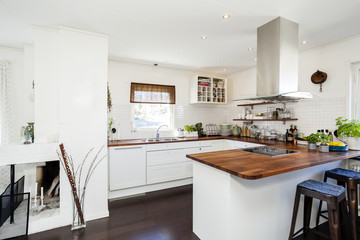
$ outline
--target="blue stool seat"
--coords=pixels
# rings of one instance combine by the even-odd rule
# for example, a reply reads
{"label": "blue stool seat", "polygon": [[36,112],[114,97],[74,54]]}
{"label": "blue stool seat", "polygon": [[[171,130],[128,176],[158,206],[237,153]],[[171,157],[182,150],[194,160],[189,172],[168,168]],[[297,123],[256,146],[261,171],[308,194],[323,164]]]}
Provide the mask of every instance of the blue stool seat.
{"label": "blue stool seat", "polygon": [[326,194],[333,196],[339,196],[346,191],[344,187],[328,183],[315,180],[307,180],[297,185],[300,187],[302,187],[311,190],[316,191],[321,193]]}
{"label": "blue stool seat", "polygon": [[359,179],[360,179],[360,172],[355,171],[346,169],[338,168],[333,169],[326,172],[328,172],[334,174],[343,176],[348,178]]}

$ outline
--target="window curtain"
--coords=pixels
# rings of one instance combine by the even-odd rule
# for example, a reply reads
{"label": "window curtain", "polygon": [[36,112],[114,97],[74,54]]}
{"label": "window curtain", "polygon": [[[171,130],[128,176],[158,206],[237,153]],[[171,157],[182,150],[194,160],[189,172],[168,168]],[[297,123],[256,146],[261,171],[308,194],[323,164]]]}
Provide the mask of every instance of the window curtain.
{"label": "window curtain", "polygon": [[133,103],[138,103],[161,104],[175,104],[175,86],[163,85],[148,84],[138,83],[131,83],[130,102]]}
{"label": "window curtain", "polygon": [[11,99],[10,74],[10,63],[7,61],[0,61],[0,145],[7,144],[11,142],[13,134],[12,110],[11,103]]}

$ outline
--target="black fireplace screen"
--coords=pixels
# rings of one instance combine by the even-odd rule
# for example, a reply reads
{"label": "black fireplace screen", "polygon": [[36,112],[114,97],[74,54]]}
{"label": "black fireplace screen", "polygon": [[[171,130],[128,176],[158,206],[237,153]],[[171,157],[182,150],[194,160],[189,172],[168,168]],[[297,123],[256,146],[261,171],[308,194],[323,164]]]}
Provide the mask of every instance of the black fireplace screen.
{"label": "black fireplace screen", "polygon": [[[14,212],[14,222],[10,224],[10,216],[6,220],[0,228],[0,239],[14,239],[12,238],[23,236],[28,234],[29,215],[30,197],[30,193],[18,193],[13,195],[16,202],[16,208]],[[11,195],[0,195],[0,202],[10,203]],[[5,211],[7,215],[11,211]],[[18,200],[23,199],[23,202]],[[3,208],[0,209],[3,210]]]}
{"label": "black fireplace screen", "polygon": [[[0,201],[0,227],[4,224],[11,214],[10,203],[10,197],[4,197],[6,196],[10,196],[11,194],[11,184],[9,184],[7,188],[5,190],[0,196],[1,196]],[[21,204],[24,199],[24,194],[23,196],[24,190],[24,184],[25,176],[22,176],[14,185],[14,192],[15,196],[14,197],[14,211]]]}

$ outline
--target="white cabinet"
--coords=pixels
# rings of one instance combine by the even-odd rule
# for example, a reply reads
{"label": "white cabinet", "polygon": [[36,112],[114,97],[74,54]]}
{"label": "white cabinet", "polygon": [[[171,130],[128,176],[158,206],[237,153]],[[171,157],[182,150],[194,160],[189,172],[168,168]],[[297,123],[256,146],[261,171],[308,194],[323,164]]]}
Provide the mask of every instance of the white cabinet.
{"label": "white cabinet", "polygon": [[227,81],[226,79],[210,77],[202,76],[196,76],[190,83],[190,103],[196,103],[219,104],[227,104]]}
{"label": "white cabinet", "polygon": [[152,184],[157,183],[182,179],[192,177],[192,163],[190,162],[181,162],[183,163],[163,164],[164,165],[148,166],[147,169],[147,184]]}
{"label": "white cabinet", "polygon": [[184,162],[187,161],[186,156],[186,149],[175,149],[173,150],[167,150],[159,151],[147,152],[147,166],[152,166],[168,164]]}
{"label": "white cabinet", "polygon": [[[191,177],[192,171],[191,167],[191,163],[186,157],[186,143],[180,143],[184,145],[180,145],[177,143],[172,143],[168,144],[161,144],[164,150],[150,151],[147,152],[147,184],[151,184],[163,182],[168,181],[177,180]],[[161,145],[156,148],[156,149],[160,149]],[[149,148],[154,150],[154,147]],[[178,148],[182,146],[184,148]]]}
{"label": "white cabinet", "polygon": [[229,149],[246,148],[252,147],[265,146],[260,144],[250,143],[246,142],[238,141],[227,140],[225,145],[224,148],[224,149],[228,150]]}
{"label": "white cabinet", "polygon": [[[207,140],[205,141],[197,141],[151,144],[115,147],[109,147],[109,179],[110,191],[117,192],[121,192],[115,190],[120,190],[123,192],[135,194],[146,192],[146,189],[155,189],[154,186],[160,185],[157,190],[162,188],[161,183],[172,184],[170,181],[185,180],[192,177],[193,160],[186,158],[186,154],[194,154],[231,149],[252,147],[261,146],[260,144],[256,144],[244,142],[227,140]],[[112,196],[118,197],[119,195],[113,194]]]}
{"label": "white cabinet", "polygon": [[146,153],[145,146],[127,146],[125,147],[113,147],[109,148],[109,173],[110,191],[115,190],[133,187],[144,185],[146,184]]}

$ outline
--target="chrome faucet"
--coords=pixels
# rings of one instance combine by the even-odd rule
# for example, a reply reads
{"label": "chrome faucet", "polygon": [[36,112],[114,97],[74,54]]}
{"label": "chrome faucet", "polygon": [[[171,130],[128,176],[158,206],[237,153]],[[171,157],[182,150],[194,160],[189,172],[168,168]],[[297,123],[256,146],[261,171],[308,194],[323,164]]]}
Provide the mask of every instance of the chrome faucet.
{"label": "chrome faucet", "polygon": [[168,127],[168,125],[162,125],[160,126],[159,126],[156,132],[156,141],[159,141],[160,140],[159,135],[159,131],[161,127]]}

